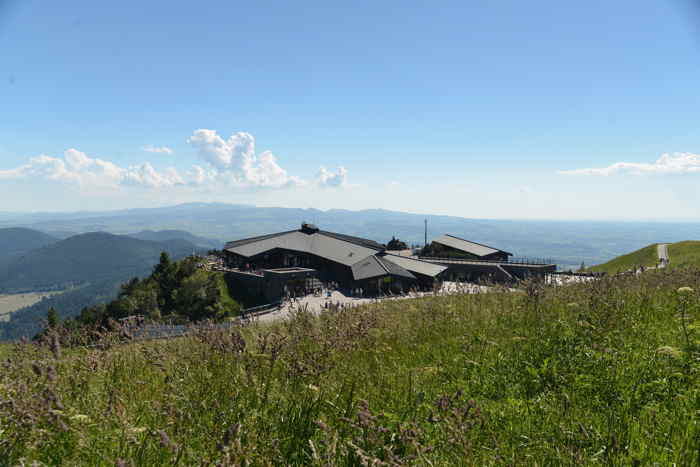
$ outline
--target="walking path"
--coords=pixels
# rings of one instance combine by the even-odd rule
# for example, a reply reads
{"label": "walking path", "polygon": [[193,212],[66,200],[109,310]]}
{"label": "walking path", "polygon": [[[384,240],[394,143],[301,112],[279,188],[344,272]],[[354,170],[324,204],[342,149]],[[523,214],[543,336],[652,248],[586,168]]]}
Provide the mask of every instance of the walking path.
{"label": "walking path", "polygon": [[[294,301],[287,301],[277,310],[257,316],[255,319],[259,322],[267,322],[286,318],[290,317],[293,311],[301,309],[307,309],[315,314],[319,313],[325,308],[326,304],[344,307],[353,307],[370,303],[376,303],[387,300],[395,300],[415,298],[436,295],[431,292],[420,292],[381,298],[364,298],[348,296],[336,290],[331,293],[331,297],[327,297],[325,294],[321,296],[307,295]],[[444,282],[440,291],[438,291],[438,295],[466,294],[485,292],[490,289],[486,286],[482,286],[474,284],[449,282]]]}
{"label": "walking path", "polygon": [[667,243],[660,243],[657,247],[659,262],[658,268],[665,268],[669,261]]}

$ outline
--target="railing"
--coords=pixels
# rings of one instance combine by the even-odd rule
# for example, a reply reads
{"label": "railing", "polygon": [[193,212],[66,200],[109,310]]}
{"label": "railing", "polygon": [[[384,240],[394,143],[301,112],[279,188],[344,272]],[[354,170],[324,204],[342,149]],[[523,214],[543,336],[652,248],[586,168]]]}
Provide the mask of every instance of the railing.
{"label": "railing", "polygon": [[245,309],[241,311],[240,317],[244,319],[256,316],[270,312],[275,310],[282,305],[282,300],[275,302]]}
{"label": "railing", "polygon": [[554,264],[553,260],[541,258],[512,258],[508,260],[487,260],[449,257],[417,256],[421,260],[434,261],[472,263],[489,263],[521,265],[546,266]]}
{"label": "railing", "polygon": [[246,320],[269,313],[278,309],[283,302],[279,301],[272,303],[249,308],[242,310],[240,315],[233,320],[216,323],[208,322],[200,324],[198,323],[178,324],[166,323],[148,323],[135,325],[127,321],[123,323],[124,329],[128,330],[132,338],[140,340],[163,339],[190,336],[200,330],[207,329],[226,329],[238,326]]}
{"label": "railing", "polygon": [[560,271],[555,272],[551,272],[547,274],[554,275],[566,276],[587,277],[602,277],[608,274],[604,272],[578,272]]}

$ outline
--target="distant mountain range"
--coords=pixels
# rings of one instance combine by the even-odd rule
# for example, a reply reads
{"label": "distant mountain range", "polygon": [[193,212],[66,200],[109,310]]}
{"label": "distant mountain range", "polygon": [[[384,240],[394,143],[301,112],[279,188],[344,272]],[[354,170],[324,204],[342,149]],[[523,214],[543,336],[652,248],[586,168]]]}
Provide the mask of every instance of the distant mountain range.
{"label": "distant mountain range", "polygon": [[34,249],[48,245],[57,241],[58,239],[43,232],[31,229],[14,227],[16,228],[0,228],[0,257],[8,257],[20,255]]}
{"label": "distant mountain range", "polygon": [[129,236],[137,239],[151,241],[159,242],[175,240],[185,240],[200,248],[213,249],[221,249],[223,246],[223,242],[194,235],[188,232],[181,230],[164,230],[158,231],[148,230],[144,230],[133,234],[129,234]]}
{"label": "distant mountain range", "polygon": [[548,259],[564,268],[578,268],[583,261],[588,267],[655,242],[674,242],[700,238],[700,223],[498,220],[471,219],[449,216],[423,215],[377,209],[359,211],[256,207],[248,205],[213,203],[192,203],[168,207],[96,212],[54,213],[0,213],[0,293],[24,290],[75,288],[13,314],[9,323],[0,323],[0,339],[35,333],[49,306],[55,306],[62,316],[74,316],[83,307],[113,299],[121,283],[134,276],[145,276],[157,261],[161,251],[167,251],[175,258],[221,246],[225,241],[298,228],[301,222],[311,222],[326,230],[367,238],[385,243],[394,236],[410,244],[424,244],[424,219],[428,220],[428,240],[446,233],[513,252],[515,256]]}
{"label": "distant mountain range", "polygon": [[613,222],[609,221],[552,221],[471,219],[451,216],[423,215],[377,209],[357,211],[259,207],[237,204],[209,203],[191,203],[168,207],[131,209],[105,212],[0,214],[0,226],[23,226],[49,233],[100,231],[122,234],[152,230],[175,229],[222,242],[246,237],[298,228],[302,221],[314,223],[323,229],[367,238],[385,243],[394,236],[411,244],[424,244],[424,219],[428,219],[428,241],[444,233],[450,234],[509,251],[520,257],[547,258],[560,265],[578,268],[583,261],[587,265],[601,263],[619,255],[658,241],[671,242],[700,238],[700,223]]}
{"label": "distant mountain range", "polygon": [[118,277],[125,277],[144,271],[154,264],[163,250],[174,256],[184,256],[192,253],[197,247],[187,240],[173,239],[157,242],[137,239],[131,237],[97,232],[77,235],[30,251],[18,257],[11,259],[0,272],[0,291],[5,292],[14,291],[60,289]]}

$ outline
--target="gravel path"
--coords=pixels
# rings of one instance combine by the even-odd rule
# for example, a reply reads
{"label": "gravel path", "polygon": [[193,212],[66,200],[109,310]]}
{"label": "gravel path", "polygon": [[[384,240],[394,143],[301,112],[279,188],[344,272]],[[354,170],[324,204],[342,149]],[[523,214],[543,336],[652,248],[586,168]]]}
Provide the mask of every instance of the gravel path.
{"label": "gravel path", "polygon": [[659,263],[658,268],[665,268],[669,261],[667,243],[660,243],[662,244],[658,244],[657,249],[659,259]]}
{"label": "gravel path", "polygon": [[[341,306],[352,307],[389,300],[397,300],[415,298],[426,296],[432,296],[433,292],[426,292],[412,293],[404,296],[388,297],[379,299],[369,298],[359,298],[347,296],[339,291],[333,291],[330,297],[324,296],[315,296],[311,295],[298,299],[293,302],[287,302],[278,310],[258,316],[254,319],[259,322],[268,322],[288,318],[294,310],[302,309],[306,307],[313,313],[317,314],[324,308],[327,303],[332,304],[340,304]],[[472,284],[461,284],[453,282],[444,282],[442,287],[438,294],[441,295],[485,292],[489,287]]]}

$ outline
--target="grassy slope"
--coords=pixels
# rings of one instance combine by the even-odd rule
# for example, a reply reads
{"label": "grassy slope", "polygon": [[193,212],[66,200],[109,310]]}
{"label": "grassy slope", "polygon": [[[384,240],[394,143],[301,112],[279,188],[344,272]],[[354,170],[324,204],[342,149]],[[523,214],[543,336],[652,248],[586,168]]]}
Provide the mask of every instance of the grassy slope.
{"label": "grassy slope", "polygon": [[[605,272],[609,274],[613,274],[631,269],[637,266],[655,266],[658,260],[657,244],[653,244],[628,254],[620,256],[608,262],[588,268],[589,271],[600,272]],[[689,266],[700,267],[700,241],[684,241],[667,245],[670,262],[669,269]]]}
{"label": "grassy slope", "polygon": [[589,271],[598,272],[604,272],[610,274],[626,271],[637,266],[643,266],[647,267],[656,265],[658,261],[658,257],[657,244],[653,244],[634,252],[620,256],[608,262],[588,268]]}
{"label": "grassy slope", "polygon": [[671,244],[668,247],[668,252],[670,261],[669,268],[674,268],[690,266],[700,267],[700,241],[684,241]]}
{"label": "grassy slope", "polygon": [[220,272],[211,272],[208,274],[212,274],[215,276],[217,284],[221,294],[221,301],[224,306],[229,309],[235,310],[236,315],[237,313],[238,315],[241,309],[241,305],[233,299],[230,292],[229,287],[224,278],[224,273]]}
{"label": "grassy slope", "polygon": [[614,278],[525,294],[503,293],[390,302],[346,312],[330,312],[317,319],[302,313],[289,323],[242,328],[241,334],[216,331],[196,337],[104,348],[65,351],[58,360],[46,349],[18,345],[0,374],[0,398],[15,401],[1,406],[0,465],[37,460],[50,465],[112,465],[121,458],[139,465],[285,464],[354,465],[373,459],[419,465],[568,465],[572,464],[645,465],[697,465],[700,436],[697,414],[699,380],[700,294],[688,297],[689,334],[687,340],[677,318],[681,303],[677,287],[690,286],[700,291],[700,275],[682,270]]}

